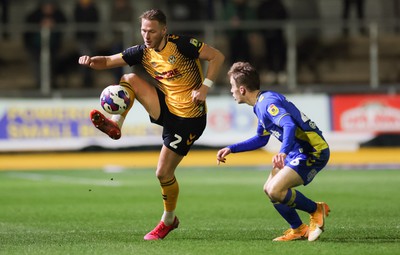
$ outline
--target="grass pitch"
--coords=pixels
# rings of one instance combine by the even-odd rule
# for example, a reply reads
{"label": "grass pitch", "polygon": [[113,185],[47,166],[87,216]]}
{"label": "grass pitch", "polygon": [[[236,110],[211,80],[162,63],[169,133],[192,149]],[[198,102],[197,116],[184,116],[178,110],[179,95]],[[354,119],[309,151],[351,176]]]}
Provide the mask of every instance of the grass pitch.
{"label": "grass pitch", "polygon": [[[324,232],[317,242],[300,241],[279,243],[270,241],[289,227],[273,208],[261,189],[270,171],[251,168],[202,168],[186,167],[178,169],[176,174],[180,185],[180,198],[177,210],[181,223],[180,227],[172,232],[162,241],[143,241],[143,236],[158,223],[163,209],[159,185],[152,169],[126,169],[122,171],[87,170],[61,171],[0,171],[0,254],[203,254],[320,254],[381,254],[400,254],[400,205],[398,201],[400,176],[400,171],[392,170],[351,171],[337,170],[323,170],[309,186],[299,188],[305,195],[317,201],[326,201],[331,208]],[[303,220],[308,223],[308,215],[301,213]]]}

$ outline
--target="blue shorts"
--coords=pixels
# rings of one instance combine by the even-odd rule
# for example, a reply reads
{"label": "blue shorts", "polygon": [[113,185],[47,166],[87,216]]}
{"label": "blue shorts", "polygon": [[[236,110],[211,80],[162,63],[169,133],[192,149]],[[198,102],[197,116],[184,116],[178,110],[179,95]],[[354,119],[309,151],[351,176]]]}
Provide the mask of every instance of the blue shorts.
{"label": "blue shorts", "polygon": [[327,164],[330,156],[330,152],[329,148],[328,148],[321,151],[321,152],[318,158],[314,153],[310,153],[290,152],[286,158],[285,165],[288,166],[298,173],[303,180],[305,185],[309,184],[314,178],[318,172],[324,168]]}

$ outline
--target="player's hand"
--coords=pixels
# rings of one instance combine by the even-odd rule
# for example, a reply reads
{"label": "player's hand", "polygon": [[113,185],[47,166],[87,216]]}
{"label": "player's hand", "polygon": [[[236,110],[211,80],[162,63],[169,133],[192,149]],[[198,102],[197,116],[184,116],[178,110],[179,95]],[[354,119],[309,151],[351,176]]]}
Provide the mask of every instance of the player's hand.
{"label": "player's hand", "polygon": [[79,64],[82,65],[86,66],[90,66],[92,62],[91,59],[91,57],[86,55],[82,56],[81,56],[78,61]]}
{"label": "player's hand", "polygon": [[193,90],[192,93],[192,101],[196,103],[203,103],[205,102],[208,91],[208,87],[204,85],[203,85],[197,90]]}
{"label": "player's hand", "polygon": [[78,59],[79,64],[95,69],[101,69],[101,67],[105,66],[105,61],[106,61],[104,57],[98,56],[91,57],[86,55],[82,56]]}
{"label": "player's hand", "polygon": [[232,151],[228,148],[226,147],[222,149],[220,149],[217,153],[217,164],[219,165],[221,162],[224,163],[226,162],[226,156],[230,154],[231,152]]}
{"label": "player's hand", "polygon": [[80,65],[89,66],[91,61],[90,60],[90,56],[85,55],[80,57],[79,58],[78,62]]}
{"label": "player's hand", "polygon": [[279,153],[275,155],[274,155],[272,159],[272,164],[274,169],[275,168],[282,169],[284,167],[285,163],[284,164],[287,155],[284,153]]}

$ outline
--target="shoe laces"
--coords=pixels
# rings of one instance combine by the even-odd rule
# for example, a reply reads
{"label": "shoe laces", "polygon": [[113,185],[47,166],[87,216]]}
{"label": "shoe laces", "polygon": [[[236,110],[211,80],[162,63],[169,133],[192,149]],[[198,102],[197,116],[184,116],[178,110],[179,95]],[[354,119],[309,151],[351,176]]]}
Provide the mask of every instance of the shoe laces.
{"label": "shoe laces", "polygon": [[154,228],[156,229],[152,229],[154,230],[150,232],[153,234],[163,231],[166,227],[166,225],[162,222],[161,222]]}
{"label": "shoe laces", "polygon": [[291,234],[294,234],[294,229],[290,229],[292,228],[288,229],[283,233],[285,235],[283,236],[287,236]]}

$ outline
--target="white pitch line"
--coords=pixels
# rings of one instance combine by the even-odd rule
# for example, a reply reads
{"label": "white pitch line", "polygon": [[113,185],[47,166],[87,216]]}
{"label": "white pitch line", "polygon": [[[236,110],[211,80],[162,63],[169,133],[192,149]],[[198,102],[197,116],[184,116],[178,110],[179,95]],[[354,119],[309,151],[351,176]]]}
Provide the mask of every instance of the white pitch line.
{"label": "white pitch line", "polygon": [[28,180],[39,181],[43,180],[57,182],[73,184],[98,185],[96,186],[121,186],[121,183],[117,181],[113,181],[97,180],[86,178],[79,178],[67,176],[57,175],[52,175],[42,174],[32,173],[10,172],[8,175],[15,178],[26,179]]}

